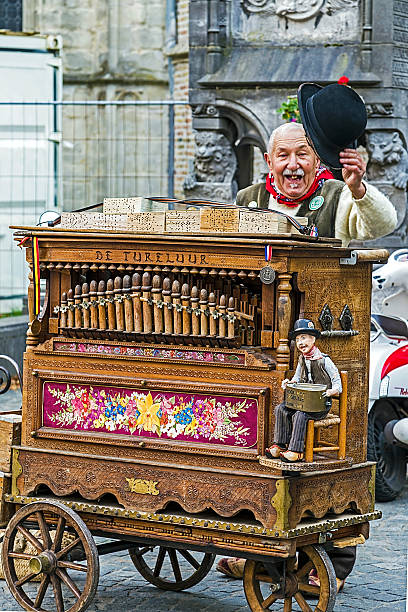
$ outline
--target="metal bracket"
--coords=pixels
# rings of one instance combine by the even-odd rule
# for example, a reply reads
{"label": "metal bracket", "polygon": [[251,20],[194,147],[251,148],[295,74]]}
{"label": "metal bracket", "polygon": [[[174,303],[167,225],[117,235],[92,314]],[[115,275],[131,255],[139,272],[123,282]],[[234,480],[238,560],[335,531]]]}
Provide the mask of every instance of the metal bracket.
{"label": "metal bracket", "polygon": [[357,252],[356,250],[352,250],[349,258],[340,258],[339,263],[342,265],[354,265],[356,264],[358,259]]}

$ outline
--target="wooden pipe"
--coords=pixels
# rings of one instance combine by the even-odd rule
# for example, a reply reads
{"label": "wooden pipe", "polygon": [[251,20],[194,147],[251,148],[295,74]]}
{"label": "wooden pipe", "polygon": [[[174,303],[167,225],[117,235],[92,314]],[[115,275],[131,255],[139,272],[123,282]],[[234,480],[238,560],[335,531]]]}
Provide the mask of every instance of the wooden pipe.
{"label": "wooden pipe", "polygon": [[[67,311],[63,312],[61,312],[60,324],[60,328],[65,329],[67,326]],[[63,291],[61,298],[61,306],[62,308],[67,307],[67,293]]]}
{"label": "wooden pipe", "polygon": [[92,280],[90,284],[90,289],[89,293],[90,299],[90,308],[91,328],[96,329],[98,328],[98,322],[97,299],[97,284],[96,280]]}
{"label": "wooden pipe", "polygon": [[74,299],[74,303],[76,307],[74,311],[75,328],[81,329],[82,325],[82,321],[81,304],[81,299],[82,293],[80,284],[75,285],[74,295],[75,295]]}
{"label": "wooden pipe", "polygon": [[200,321],[201,336],[208,336],[208,318],[206,313],[207,309],[208,301],[208,293],[206,289],[201,289],[200,294],[200,299],[199,303],[201,312]]}
{"label": "wooden pipe", "polygon": [[226,334],[226,322],[224,318],[224,317],[226,313],[226,296],[221,294],[220,298],[220,302],[218,307],[219,315],[218,322],[219,320],[219,331],[218,336],[221,338],[225,338]]}
{"label": "wooden pipe", "polygon": [[134,328],[133,313],[132,301],[131,296],[131,278],[128,274],[123,277],[122,293],[124,300],[124,310],[125,324],[125,328],[127,332],[132,332]]}
{"label": "wooden pipe", "polygon": [[[98,311],[99,329],[106,330],[106,305],[102,303],[98,303]],[[105,296],[105,280],[100,280],[98,285],[98,289],[97,294],[99,300],[104,300]],[[84,315],[85,317],[85,310]]]}
{"label": "wooden pipe", "polygon": [[71,287],[68,291],[67,296],[68,316],[67,327],[69,328],[73,328],[74,326],[74,313],[73,309],[74,301],[74,293],[72,288]]}
{"label": "wooden pipe", "polygon": [[143,331],[146,333],[152,333],[152,308],[150,303],[151,295],[151,277],[149,272],[144,272],[142,279],[142,293],[143,301],[142,305],[143,319]]}
{"label": "wooden pipe", "polygon": [[190,300],[192,312],[191,316],[192,318],[192,326],[191,324],[192,331],[192,335],[199,335],[200,326],[200,322],[199,318],[200,314],[198,312],[198,305],[199,299],[198,294],[198,290],[197,286],[193,286],[191,292],[191,296]]}
{"label": "wooden pipe", "polygon": [[109,278],[107,282],[106,289],[106,297],[108,304],[107,303],[108,323],[108,327],[110,330],[114,330],[116,321],[115,314],[115,307],[113,299],[114,297],[114,283],[112,278]]}
{"label": "wooden pipe", "polygon": [[183,283],[181,290],[181,303],[183,307],[182,316],[182,323],[183,335],[186,336],[190,335],[191,331],[191,316],[188,311],[190,304],[190,297],[189,292],[190,294],[189,286],[187,283]]}
{"label": "wooden pipe", "polygon": [[208,304],[209,312],[209,336],[214,337],[216,336],[217,326],[217,319],[215,315],[216,315],[216,306],[215,295],[212,291],[209,296]]}
{"label": "wooden pipe", "polygon": [[116,276],[114,280],[115,309],[116,319],[116,328],[119,332],[124,330],[124,307],[122,299],[122,280],[120,276]]}
{"label": "wooden pipe", "polygon": [[155,333],[159,334],[163,333],[163,316],[162,303],[160,307],[162,294],[161,279],[159,275],[155,275],[152,280],[152,295],[154,311],[154,329]]}
{"label": "wooden pipe", "polygon": [[139,273],[135,272],[132,277],[132,297],[133,311],[134,331],[140,333],[143,328],[142,317],[141,292],[141,277]]}
{"label": "wooden pipe", "polygon": [[172,309],[167,306],[172,304],[171,291],[171,282],[170,278],[166,277],[163,282],[163,289],[162,293],[164,304],[164,324],[165,334],[173,334],[173,318]]}
{"label": "wooden pipe", "polygon": [[90,321],[89,298],[89,287],[88,283],[83,283],[82,288],[82,293],[83,315],[83,327],[87,330],[90,326]]}
{"label": "wooden pipe", "polygon": [[172,295],[171,293],[173,308],[173,324],[174,334],[179,335],[182,333],[182,322],[181,311],[179,310],[180,302],[180,282],[177,280],[175,280],[172,285]]}
{"label": "wooden pipe", "polygon": [[235,336],[235,320],[234,322],[235,316],[235,300],[232,296],[229,298],[227,311],[228,313],[228,338],[234,338]]}

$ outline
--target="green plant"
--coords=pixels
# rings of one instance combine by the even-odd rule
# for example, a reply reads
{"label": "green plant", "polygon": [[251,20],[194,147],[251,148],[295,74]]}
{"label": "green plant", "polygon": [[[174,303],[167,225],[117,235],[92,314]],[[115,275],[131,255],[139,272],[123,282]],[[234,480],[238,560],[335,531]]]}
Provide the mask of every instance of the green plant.
{"label": "green plant", "polygon": [[287,101],[283,102],[277,110],[283,120],[291,122],[296,122],[301,123],[301,120],[297,100],[297,96],[293,95],[292,96],[288,96]]}

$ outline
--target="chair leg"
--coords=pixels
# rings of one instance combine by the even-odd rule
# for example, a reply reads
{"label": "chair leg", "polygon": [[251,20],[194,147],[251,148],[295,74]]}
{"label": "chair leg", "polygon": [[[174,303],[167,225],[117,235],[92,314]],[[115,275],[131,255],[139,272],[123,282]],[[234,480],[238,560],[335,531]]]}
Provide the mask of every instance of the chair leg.
{"label": "chair leg", "polygon": [[310,419],[307,424],[307,429],[305,445],[305,462],[313,462],[314,435],[314,420]]}

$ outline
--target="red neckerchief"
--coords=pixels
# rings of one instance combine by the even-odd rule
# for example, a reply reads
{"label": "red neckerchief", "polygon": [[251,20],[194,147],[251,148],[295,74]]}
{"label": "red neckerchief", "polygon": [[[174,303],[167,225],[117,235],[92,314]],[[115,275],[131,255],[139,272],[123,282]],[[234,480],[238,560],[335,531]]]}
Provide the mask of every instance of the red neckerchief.
{"label": "red neckerchief", "polygon": [[266,179],[266,189],[275,199],[279,204],[283,204],[289,207],[296,207],[299,203],[308,198],[316,191],[323,186],[324,182],[329,179],[334,179],[334,175],[324,167],[320,166],[317,172],[314,180],[309,190],[301,197],[295,200],[290,199],[278,192],[275,186],[273,176],[269,173]]}
{"label": "red neckerchief", "polygon": [[304,358],[308,360],[317,360],[321,358],[322,357],[322,353],[321,352],[316,345],[313,345],[313,346],[308,353],[303,354]]}

